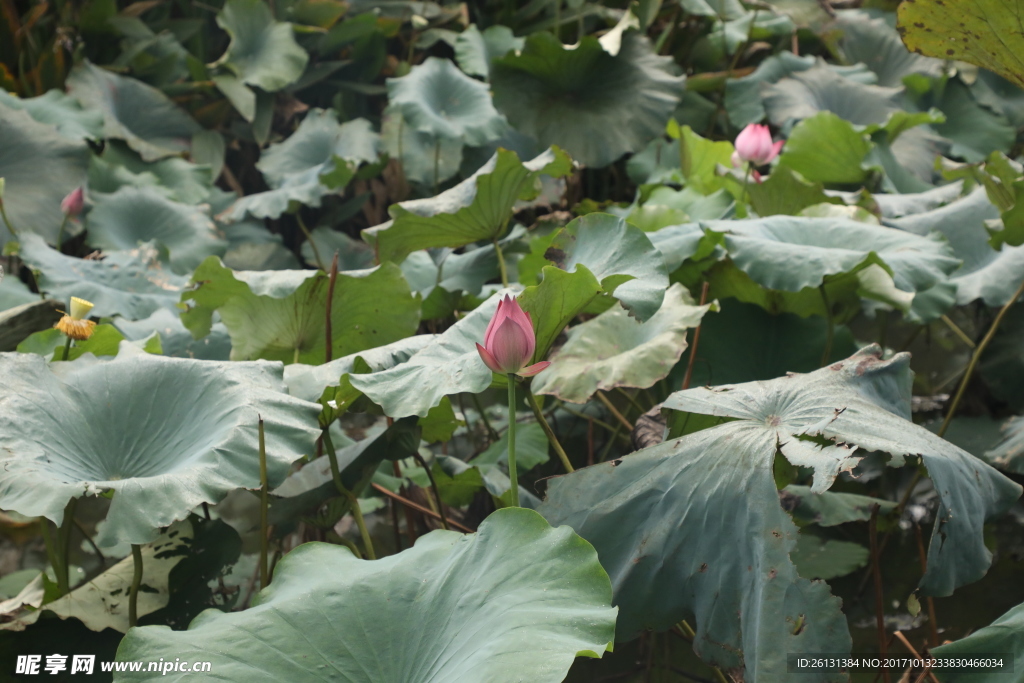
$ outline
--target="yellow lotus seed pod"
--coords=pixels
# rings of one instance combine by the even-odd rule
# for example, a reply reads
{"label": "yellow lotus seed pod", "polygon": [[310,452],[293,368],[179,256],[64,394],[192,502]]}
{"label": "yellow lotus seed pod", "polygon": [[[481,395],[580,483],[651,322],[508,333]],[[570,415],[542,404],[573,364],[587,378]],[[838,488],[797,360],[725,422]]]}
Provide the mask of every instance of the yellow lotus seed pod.
{"label": "yellow lotus seed pod", "polygon": [[70,317],[75,320],[83,320],[88,314],[94,306],[94,304],[86,300],[72,296],[70,304]]}

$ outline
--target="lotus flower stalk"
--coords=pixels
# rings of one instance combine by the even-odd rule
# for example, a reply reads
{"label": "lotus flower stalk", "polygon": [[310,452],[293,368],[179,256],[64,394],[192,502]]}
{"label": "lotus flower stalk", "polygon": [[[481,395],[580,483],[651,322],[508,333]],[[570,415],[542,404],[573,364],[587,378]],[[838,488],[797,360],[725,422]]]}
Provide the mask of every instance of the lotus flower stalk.
{"label": "lotus flower stalk", "polygon": [[62,360],[67,361],[72,340],[88,340],[93,333],[96,323],[85,318],[94,306],[93,303],[77,297],[72,297],[70,301],[70,313],[66,313],[54,326],[67,337]]}

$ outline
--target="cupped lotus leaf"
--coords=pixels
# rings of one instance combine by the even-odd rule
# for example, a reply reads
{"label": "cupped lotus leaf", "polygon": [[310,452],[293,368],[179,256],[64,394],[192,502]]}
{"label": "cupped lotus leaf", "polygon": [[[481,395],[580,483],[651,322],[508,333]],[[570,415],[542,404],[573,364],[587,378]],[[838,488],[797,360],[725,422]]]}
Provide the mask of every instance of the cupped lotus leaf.
{"label": "cupped lotus leaf", "polygon": [[221,323],[215,323],[212,327],[210,333],[200,339],[195,339],[182,323],[176,311],[168,308],[161,308],[153,312],[149,317],[134,321],[119,317],[114,319],[113,324],[128,340],[135,341],[147,339],[155,333],[159,335],[162,355],[169,357],[224,361],[229,360],[231,344],[226,327]]}
{"label": "cupped lotus leaf", "polygon": [[[813,372],[766,381],[680,391],[666,399],[664,407],[686,413],[737,419],[721,427],[753,428],[771,440],[770,452],[760,454],[770,461],[777,447],[793,464],[815,469],[812,493],[827,490],[839,472],[852,470],[859,459],[852,454],[858,448],[892,454],[892,466],[901,466],[907,456],[920,456],[934,483],[940,501],[921,589],[928,595],[947,596],[958,587],[983,577],[992,558],[983,541],[982,528],[985,520],[1006,510],[1020,495],[1022,488],[976,457],[909,421],[912,374],[909,368],[909,354],[901,353],[888,360],[881,360],[881,350],[875,344],[844,360]],[[821,447],[805,438],[822,437],[835,443]]]}
{"label": "cupped lotus leaf", "polygon": [[260,487],[257,423],[261,415],[266,426],[268,480],[273,487],[283,482],[293,461],[312,451],[320,406],[284,394],[280,364],[199,361],[123,352],[111,361],[77,361],[49,365],[37,355],[0,354],[0,371],[6,380],[0,390],[0,420],[5,438],[0,506],[31,516],[44,516],[59,524],[69,499],[113,491],[103,542],[146,543],[155,540],[159,529],[181,519],[202,503],[216,503],[235,488]]}
{"label": "cupped lotus leaf", "polygon": [[525,39],[516,37],[508,26],[492,25],[480,31],[474,23],[459,34],[454,47],[455,56],[461,69],[467,74],[488,79],[490,75],[492,60],[506,56],[509,52],[521,50],[525,44]]}
{"label": "cupped lotus leaf", "polygon": [[459,139],[472,146],[480,146],[501,137],[507,129],[507,123],[495,108],[486,84],[467,76],[449,60],[429,56],[422,64],[414,66],[407,75],[387,80],[390,107],[401,113],[408,125],[418,132],[428,134],[436,139]]}
{"label": "cupped lotus leaf", "polygon": [[963,0],[948,0],[941,5],[934,3],[904,3],[897,10],[897,29],[907,47],[914,52],[944,60],[960,60],[989,69],[1024,88],[1024,35],[1018,30],[1024,17],[1024,11],[1018,3],[995,0],[981,0],[970,2]]}
{"label": "cupped lotus leaf", "polygon": [[0,103],[10,109],[24,109],[35,121],[56,126],[58,133],[71,140],[98,139],[102,137],[103,125],[103,116],[98,112],[84,110],[79,102],[60,90],[53,89],[37,97],[23,99],[0,89]]}
{"label": "cupped lotus leaf", "polygon": [[[275,572],[273,584],[258,595],[250,609],[235,614],[206,611],[183,632],[160,626],[133,629],[118,648],[118,660],[172,658],[187,650],[212,663],[212,669],[228,679],[261,682],[322,680],[326,677],[368,683],[487,680],[496,683],[526,680],[538,683],[562,681],[576,656],[600,657],[613,639],[615,610],[609,606],[611,590],[592,546],[566,528],[552,529],[537,513],[520,508],[495,511],[472,535],[437,530],[419,538],[412,549],[375,561],[357,560],[346,548],[322,543],[305,543],[282,559]],[[146,675],[116,674],[117,682],[146,679]],[[185,680],[187,674],[171,674],[167,681]],[[265,636],[274,633],[272,648]]]}
{"label": "cupped lotus leaf", "polygon": [[124,139],[146,162],[177,155],[190,149],[192,137],[203,129],[188,114],[155,88],[133,78],[117,75],[85,61],[72,70],[67,80],[68,92],[89,110],[99,111],[104,118],[103,137]]}
{"label": "cupped lotus leaf", "polygon": [[206,208],[173,201],[151,188],[123,187],[111,194],[94,196],[94,205],[85,218],[89,244],[107,250],[131,250],[146,242],[154,242],[168,251],[170,267],[179,274],[189,273],[210,255],[223,255],[229,243],[219,234]]}
{"label": "cupped lotus leaf", "polygon": [[956,300],[962,306],[981,298],[989,306],[1002,306],[1009,301],[1020,282],[1020,275],[1024,270],[1024,246],[1016,247],[1005,245],[997,252],[989,243],[989,235],[984,221],[999,218],[999,209],[989,201],[983,188],[977,188],[964,197],[930,210],[884,221],[887,225],[919,235],[926,235],[935,231],[941,233],[948,241],[955,257],[962,261],[960,268],[953,272],[950,279],[956,286]]}
{"label": "cupped lotus leaf", "polygon": [[131,320],[143,319],[161,308],[175,309],[188,282],[187,278],[175,275],[157,260],[157,251],[149,244],[133,250],[107,253],[102,259],[80,259],[65,255],[47,245],[42,238],[35,235],[24,235],[21,239],[19,252],[25,263],[38,272],[38,284],[41,290],[57,300],[69,301],[72,296],[86,299],[94,304],[91,314],[98,317],[120,315]]}
{"label": "cupped lotus leaf", "polygon": [[[32,232],[54,241],[64,217],[60,205],[64,196],[84,184],[89,156],[88,147],[84,141],[66,139],[54,126],[38,122],[26,111],[10,108],[0,101],[0,177],[5,179],[4,208],[9,219],[19,236]],[[5,243],[12,238],[4,222],[0,220],[0,243]]]}
{"label": "cupped lotus leaf", "polygon": [[686,338],[688,330],[700,324],[702,317],[713,305],[696,306],[687,291],[678,282],[668,289],[661,307],[655,315],[643,323],[631,318],[623,308],[615,307],[588,321],[569,329],[567,342],[550,358],[552,364],[533,379],[532,390],[536,393],[553,395],[563,400],[575,403],[585,403],[596,391],[622,387],[647,388],[668,375],[687,347]]}
{"label": "cupped lotus leaf", "polygon": [[275,92],[297,81],[303,73],[309,58],[307,53],[296,43],[290,23],[275,21],[268,5],[260,0],[229,0],[217,16],[217,24],[227,32],[231,38],[227,51],[217,62],[233,72],[242,83],[258,87],[267,92]]}
{"label": "cupped lotus leaf", "polygon": [[403,202],[390,206],[389,212],[393,220],[363,231],[363,238],[375,248],[380,261],[402,262],[412,251],[437,247],[459,247],[481,240],[491,240],[504,237],[516,200],[536,196],[535,184],[540,175],[562,176],[572,171],[572,162],[559,148],[552,148],[524,164],[515,152],[500,148],[491,159],[466,180],[434,197]]}
{"label": "cupped lotus leaf", "polygon": [[546,31],[530,34],[521,52],[493,60],[491,74],[495,104],[517,130],[536,139],[543,145],[557,145],[565,149],[582,164],[594,167],[606,166],[626,153],[639,151],[652,139],[662,134],[665,125],[683,95],[684,78],[673,74],[672,59],[656,55],[646,37],[632,30],[623,36],[619,53],[612,57],[593,36],[584,36],[578,46],[566,46]]}
{"label": "cupped lotus leaf", "polygon": [[614,296],[633,316],[642,321],[648,320],[658,311],[669,283],[663,256],[643,231],[619,217],[601,213],[592,213],[575,219],[557,233],[544,256],[562,269],[571,272],[581,264],[600,281],[605,293]]}
{"label": "cupped lotus leaf", "polygon": [[376,161],[379,137],[365,119],[357,119],[339,124],[333,111],[315,109],[310,112],[292,135],[282,142],[270,146],[262,155],[256,167],[261,171],[270,190],[241,198],[229,209],[217,217],[222,220],[239,221],[248,214],[258,218],[275,218],[293,209],[295,203],[316,207],[320,205],[322,198],[347,184],[360,163]]}
{"label": "cupped lotus leaf", "polygon": [[[184,292],[181,299],[191,307],[182,316],[182,322],[197,338],[209,333],[214,311],[218,312],[231,337],[233,361],[260,358],[314,364],[325,361],[325,316],[329,279],[323,272],[306,270],[258,271],[233,271],[211,256],[193,274],[194,289]],[[396,341],[414,334],[419,322],[419,300],[412,295],[398,266],[385,264],[378,268],[337,274],[332,302],[332,356],[339,357]]]}
{"label": "cupped lotus leaf", "polygon": [[837,12],[836,26],[843,34],[838,44],[848,64],[864,63],[878,76],[878,85],[890,87],[903,87],[903,77],[913,74],[938,77],[943,73],[943,62],[908,51],[896,30],[882,17],[874,17],[866,11],[858,10]]}

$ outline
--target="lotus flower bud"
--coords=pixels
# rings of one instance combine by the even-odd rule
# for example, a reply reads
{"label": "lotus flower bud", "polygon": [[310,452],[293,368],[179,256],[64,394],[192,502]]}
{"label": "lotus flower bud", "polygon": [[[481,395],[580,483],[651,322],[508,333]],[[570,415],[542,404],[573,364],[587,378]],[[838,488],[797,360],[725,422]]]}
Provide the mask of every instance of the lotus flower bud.
{"label": "lotus flower bud", "polygon": [[80,214],[84,207],[84,193],[82,188],[78,187],[67,195],[61,202],[62,211],[69,216],[76,216]]}
{"label": "lotus flower bud", "polygon": [[732,156],[733,165],[738,166],[743,162],[749,162],[756,166],[763,166],[772,161],[779,153],[784,143],[782,140],[773,144],[770,131],[767,126],[762,124],[750,124],[741,131],[735,141],[735,151]]}
{"label": "lotus flower bud", "polygon": [[477,350],[486,366],[495,373],[506,374],[517,374],[523,377],[535,375],[550,365],[550,361],[542,361],[526,367],[536,349],[536,338],[531,318],[519,305],[511,295],[506,294],[499,302],[497,309],[485,332],[484,345],[476,344]]}

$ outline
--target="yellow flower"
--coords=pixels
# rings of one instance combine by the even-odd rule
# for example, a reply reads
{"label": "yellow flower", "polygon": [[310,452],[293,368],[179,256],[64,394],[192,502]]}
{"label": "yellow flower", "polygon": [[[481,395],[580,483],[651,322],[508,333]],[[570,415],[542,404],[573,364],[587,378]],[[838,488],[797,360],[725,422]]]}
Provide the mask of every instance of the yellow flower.
{"label": "yellow flower", "polygon": [[91,302],[72,296],[70,304],[71,313],[65,315],[56,323],[54,327],[70,338],[76,340],[86,340],[90,338],[96,323],[84,318],[95,305]]}

